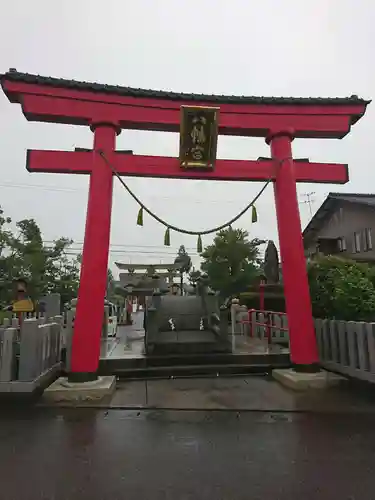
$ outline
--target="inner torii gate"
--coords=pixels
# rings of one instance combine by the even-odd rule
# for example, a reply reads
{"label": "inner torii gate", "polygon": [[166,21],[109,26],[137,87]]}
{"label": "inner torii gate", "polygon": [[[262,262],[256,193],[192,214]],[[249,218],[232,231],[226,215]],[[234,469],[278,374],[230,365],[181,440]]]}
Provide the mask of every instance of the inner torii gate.
{"label": "inner torii gate", "polygon": [[[354,96],[347,98],[285,98],[220,96],[183,94],[79,82],[20,73],[12,69],[0,76],[2,87],[10,102],[20,104],[26,120],[89,126],[94,133],[93,150],[57,151],[29,150],[27,154],[27,169],[31,172],[81,174],[90,175],[90,182],[81,276],[71,358],[71,381],[95,380],[100,354],[100,342],[103,308],[106,286],[112,202],[113,173],[102,157],[103,153],[120,175],[129,176],[236,181],[273,181],[289,330],[292,362],[301,369],[310,369],[318,362],[318,358],[307,277],[296,188],[296,182],[329,183],[348,183],[348,165],[293,161],[291,144],[294,138],[343,138],[363,115],[369,102]],[[233,160],[218,159],[213,170],[182,169],[178,158],[136,155],[116,150],[116,136],[124,129],[179,132],[181,106],[219,107],[218,133],[222,135],[264,137],[270,146],[271,159]]]}

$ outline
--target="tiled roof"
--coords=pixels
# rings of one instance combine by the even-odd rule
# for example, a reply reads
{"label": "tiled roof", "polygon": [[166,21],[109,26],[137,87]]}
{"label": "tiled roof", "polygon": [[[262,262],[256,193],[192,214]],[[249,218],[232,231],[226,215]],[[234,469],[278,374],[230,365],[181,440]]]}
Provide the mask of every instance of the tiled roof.
{"label": "tiled roof", "polygon": [[118,268],[122,270],[126,270],[130,269],[143,271],[146,272],[149,268],[153,268],[159,272],[160,270],[179,269],[180,265],[175,263],[163,264],[133,264],[129,263],[127,264],[119,262],[115,262],[115,264]]}
{"label": "tiled roof", "polygon": [[329,197],[336,200],[339,200],[351,203],[362,204],[370,205],[375,207],[375,194],[348,193],[329,193]]}
{"label": "tiled roof", "polygon": [[370,102],[353,95],[345,98],[341,97],[327,98],[305,97],[268,97],[213,95],[181,93],[171,91],[151,90],[128,87],[76,81],[51,77],[47,77],[31,74],[21,73],[14,69],[10,69],[7,73],[0,75],[1,81],[5,80],[44,85],[54,87],[62,87],[76,90],[89,91],[135,97],[166,99],[178,101],[182,100],[214,102],[220,104],[254,104],[277,105],[354,105],[358,104],[362,105],[366,105]]}
{"label": "tiled roof", "polygon": [[349,193],[341,193],[331,192],[319,208],[303,231],[303,236],[305,239],[309,239],[315,231],[320,228],[327,216],[331,214],[337,202],[341,201],[369,206],[375,208],[375,194]]}

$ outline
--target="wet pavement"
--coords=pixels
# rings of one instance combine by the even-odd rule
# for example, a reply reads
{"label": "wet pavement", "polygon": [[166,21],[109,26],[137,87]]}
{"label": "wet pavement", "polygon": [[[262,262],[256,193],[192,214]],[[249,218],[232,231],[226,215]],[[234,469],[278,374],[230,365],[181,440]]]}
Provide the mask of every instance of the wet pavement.
{"label": "wet pavement", "polygon": [[0,497],[9,500],[170,500],[190,499],[199,500],[301,500],[373,500],[375,488],[375,429],[373,417],[368,415],[317,415],[284,413],[156,411],[97,411],[88,409],[51,411],[42,408],[25,411],[19,410],[0,414]]}
{"label": "wet pavement", "polygon": [[143,318],[143,312],[133,313],[133,325],[129,326],[118,326],[117,335],[115,338],[111,337],[102,340],[101,345],[101,358],[129,358],[144,357],[144,341]]}
{"label": "wet pavement", "polygon": [[285,388],[269,376],[254,375],[242,377],[180,378],[155,380],[123,381],[118,381],[116,392],[111,400],[102,403],[107,407],[116,408],[147,407],[165,409],[223,410],[254,411],[274,411],[328,413],[371,413],[375,416],[375,388],[371,385],[343,380],[340,385],[321,390],[314,390],[298,392]]}
{"label": "wet pavement", "polygon": [[[311,391],[307,394],[287,390],[269,376],[243,376],[229,377],[214,373],[210,378],[167,378],[159,380],[118,381],[116,393],[113,398],[102,402],[102,406],[116,408],[146,408],[215,410],[298,411],[321,412],[328,413],[332,412],[371,413],[375,414],[375,392],[372,386],[345,381],[338,386],[322,391]],[[129,327],[120,327],[117,338],[102,343],[102,356],[110,359],[121,358],[144,358],[143,349],[144,342],[143,313],[133,314],[134,324]],[[247,339],[240,336],[236,340],[236,354],[261,353],[268,349],[267,343],[254,339]],[[281,350],[279,345],[272,348]]]}
{"label": "wet pavement", "polygon": [[[288,391],[267,376],[193,378],[141,381],[121,381],[113,398],[100,408],[49,408],[42,406],[0,407],[0,500],[264,500],[373,500],[375,496],[375,392],[373,386],[348,382],[326,391],[311,391],[301,394]],[[143,354],[132,347],[143,343],[141,327],[121,331],[119,339],[107,341],[103,348],[108,356]]]}

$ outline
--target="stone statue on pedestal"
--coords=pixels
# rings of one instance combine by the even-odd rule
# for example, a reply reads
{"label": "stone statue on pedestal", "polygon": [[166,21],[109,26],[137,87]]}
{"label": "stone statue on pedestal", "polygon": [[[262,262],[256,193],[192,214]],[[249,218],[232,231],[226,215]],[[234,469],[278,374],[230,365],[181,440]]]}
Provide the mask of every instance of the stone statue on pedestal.
{"label": "stone statue on pedestal", "polygon": [[277,248],[272,240],[269,240],[266,250],[265,255],[264,272],[267,284],[277,284],[279,281],[279,260]]}
{"label": "stone statue on pedestal", "polygon": [[220,308],[217,295],[208,287],[208,276],[203,274],[197,282],[194,295],[176,296],[168,294],[157,288],[147,304],[146,310],[145,333],[145,349],[147,354],[192,354],[222,352],[231,352],[228,328],[228,311]]}

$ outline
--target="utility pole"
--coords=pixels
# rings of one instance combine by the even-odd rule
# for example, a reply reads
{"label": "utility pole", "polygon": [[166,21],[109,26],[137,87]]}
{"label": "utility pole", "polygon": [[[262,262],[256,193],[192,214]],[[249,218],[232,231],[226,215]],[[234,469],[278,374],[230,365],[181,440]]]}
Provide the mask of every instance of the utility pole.
{"label": "utility pole", "polygon": [[303,193],[302,195],[305,199],[306,197],[305,201],[302,201],[301,204],[307,204],[309,208],[310,216],[311,217],[313,216],[312,207],[312,206],[315,201],[314,196],[317,193],[313,192],[309,192],[307,193]]}

